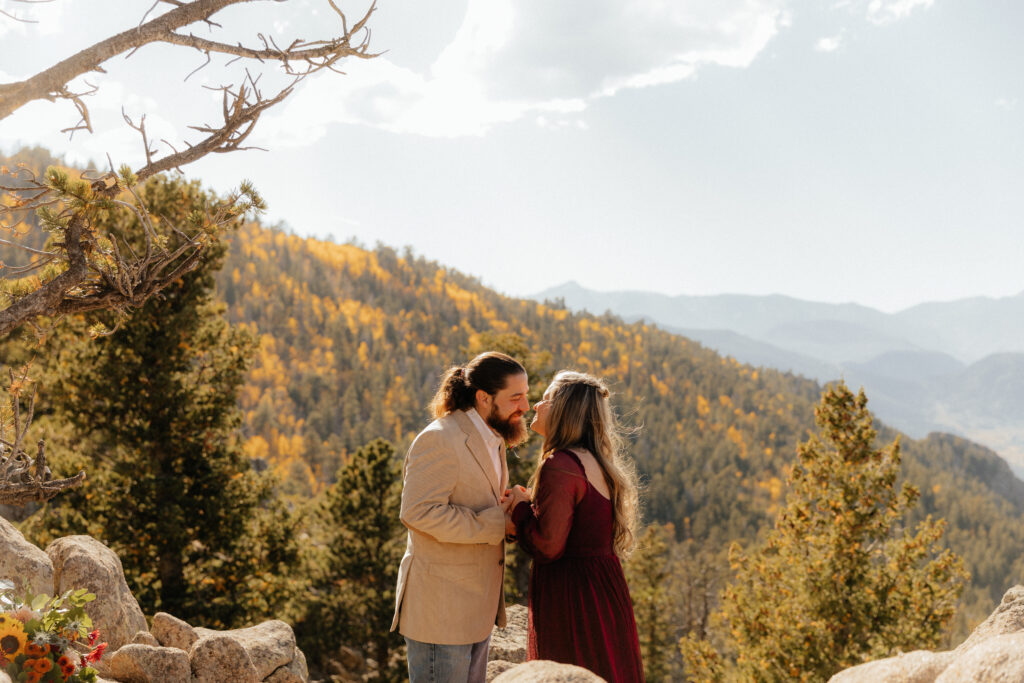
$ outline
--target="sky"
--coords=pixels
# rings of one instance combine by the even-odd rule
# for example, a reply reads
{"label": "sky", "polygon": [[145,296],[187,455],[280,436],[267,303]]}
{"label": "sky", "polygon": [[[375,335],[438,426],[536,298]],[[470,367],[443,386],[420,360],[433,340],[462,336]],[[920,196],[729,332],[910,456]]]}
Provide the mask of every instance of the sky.
{"label": "sky", "polygon": [[[322,73],[303,81],[289,99],[266,114],[249,140],[267,150],[210,156],[184,170],[221,193],[250,178],[270,204],[264,220],[303,235],[403,247],[472,275],[510,296],[525,296],[571,280],[596,290],[645,290],[672,294],[782,294],[815,301],[855,302],[892,312],[923,302],[1024,292],[1024,191],[1024,3],[1012,0],[436,0],[431,3],[381,0],[369,23],[374,60],[348,60],[341,74]],[[24,144],[42,144],[69,161],[142,165],[142,146],[121,115],[145,116],[150,136],[176,145],[199,136],[187,126],[217,122],[221,102],[208,87],[237,82],[245,65],[222,58],[189,76],[205,59],[191,49],[152,45],[84,79],[99,89],[88,100],[96,133],[60,134],[78,120],[70,103],[33,102],[0,123],[0,150],[9,153]],[[23,79],[92,43],[138,24],[152,0],[64,0],[30,5],[0,0],[0,10],[38,23],[0,21],[0,83]],[[233,7],[215,16],[221,28],[191,27],[198,36],[254,43],[261,32],[281,42],[330,37],[340,24],[326,0],[290,0]],[[283,79],[270,68],[249,64],[268,93]],[[352,21],[369,7],[363,2],[338,2]]]}

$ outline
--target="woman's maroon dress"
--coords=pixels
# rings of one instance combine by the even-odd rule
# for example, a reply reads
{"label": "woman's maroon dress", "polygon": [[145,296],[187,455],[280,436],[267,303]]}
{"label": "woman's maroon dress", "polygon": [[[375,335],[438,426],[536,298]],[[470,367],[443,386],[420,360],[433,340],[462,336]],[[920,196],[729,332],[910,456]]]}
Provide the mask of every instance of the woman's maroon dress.
{"label": "woman's maroon dress", "polygon": [[632,604],[621,565],[613,550],[613,505],[591,485],[577,456],[570,451],[562,450],[554,453],[542,467],[533,504],[520,502],[512,513],[520,545],[533,557],[529,594],[528,660],[542,659],[583,666],[611,682],[642,682],[644,677]]}

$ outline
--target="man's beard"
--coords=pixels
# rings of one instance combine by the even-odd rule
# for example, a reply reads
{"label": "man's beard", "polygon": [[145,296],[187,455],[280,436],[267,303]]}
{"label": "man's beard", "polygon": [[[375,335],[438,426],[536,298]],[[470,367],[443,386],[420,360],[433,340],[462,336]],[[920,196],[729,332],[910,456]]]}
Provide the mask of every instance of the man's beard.
{"label": "man's beard", "polygon": [[500,435],[509,447],[515,447],[525,442],[528,437],[528,430],[523,417],[523,413],[515,413],[504,419],[500,418],[497,410],[497,406],[492,405],[492,409],[485,422]]}

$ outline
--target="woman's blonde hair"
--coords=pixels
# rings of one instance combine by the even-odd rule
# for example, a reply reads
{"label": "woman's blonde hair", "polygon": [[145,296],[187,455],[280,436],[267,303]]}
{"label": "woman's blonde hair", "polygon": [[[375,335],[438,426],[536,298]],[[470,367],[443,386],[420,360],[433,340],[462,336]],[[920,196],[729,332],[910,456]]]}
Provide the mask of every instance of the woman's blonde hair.
{"label": "woman's blonde hair", "polygon": [[610,391],[600,379],[588,374],[571,371],[562,371],[557,374],[546,392],[550,405],[547,415],[547,433],[544,439],[540,462],[529,483],[535,492],[542,466],[554,451],[576,448],[585,449],[592,454],[600,466],[609,489],[613,508],[613,544],[615,552],[621,557],[627,557],[635,544],[635,531],[638,524],[638,485],[634,464],[624,453],[622,434],[610,402]]}

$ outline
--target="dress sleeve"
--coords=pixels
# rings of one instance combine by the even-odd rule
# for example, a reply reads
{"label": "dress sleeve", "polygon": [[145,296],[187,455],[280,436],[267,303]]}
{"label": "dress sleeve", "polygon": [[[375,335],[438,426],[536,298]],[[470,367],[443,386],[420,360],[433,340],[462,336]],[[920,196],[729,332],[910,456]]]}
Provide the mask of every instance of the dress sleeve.
{"label": "dress sleeve", "polygon": [[566,456],[555,454],[541,469],[535,497],[533,503],[521,502],[514,508],[512,516],[517,532],[517,539],[521,547],[538,562],[550,562],[558,559],[565,550],[566,541],[572,525],[575,508],[585,492],[586,481],[574,463]]}

